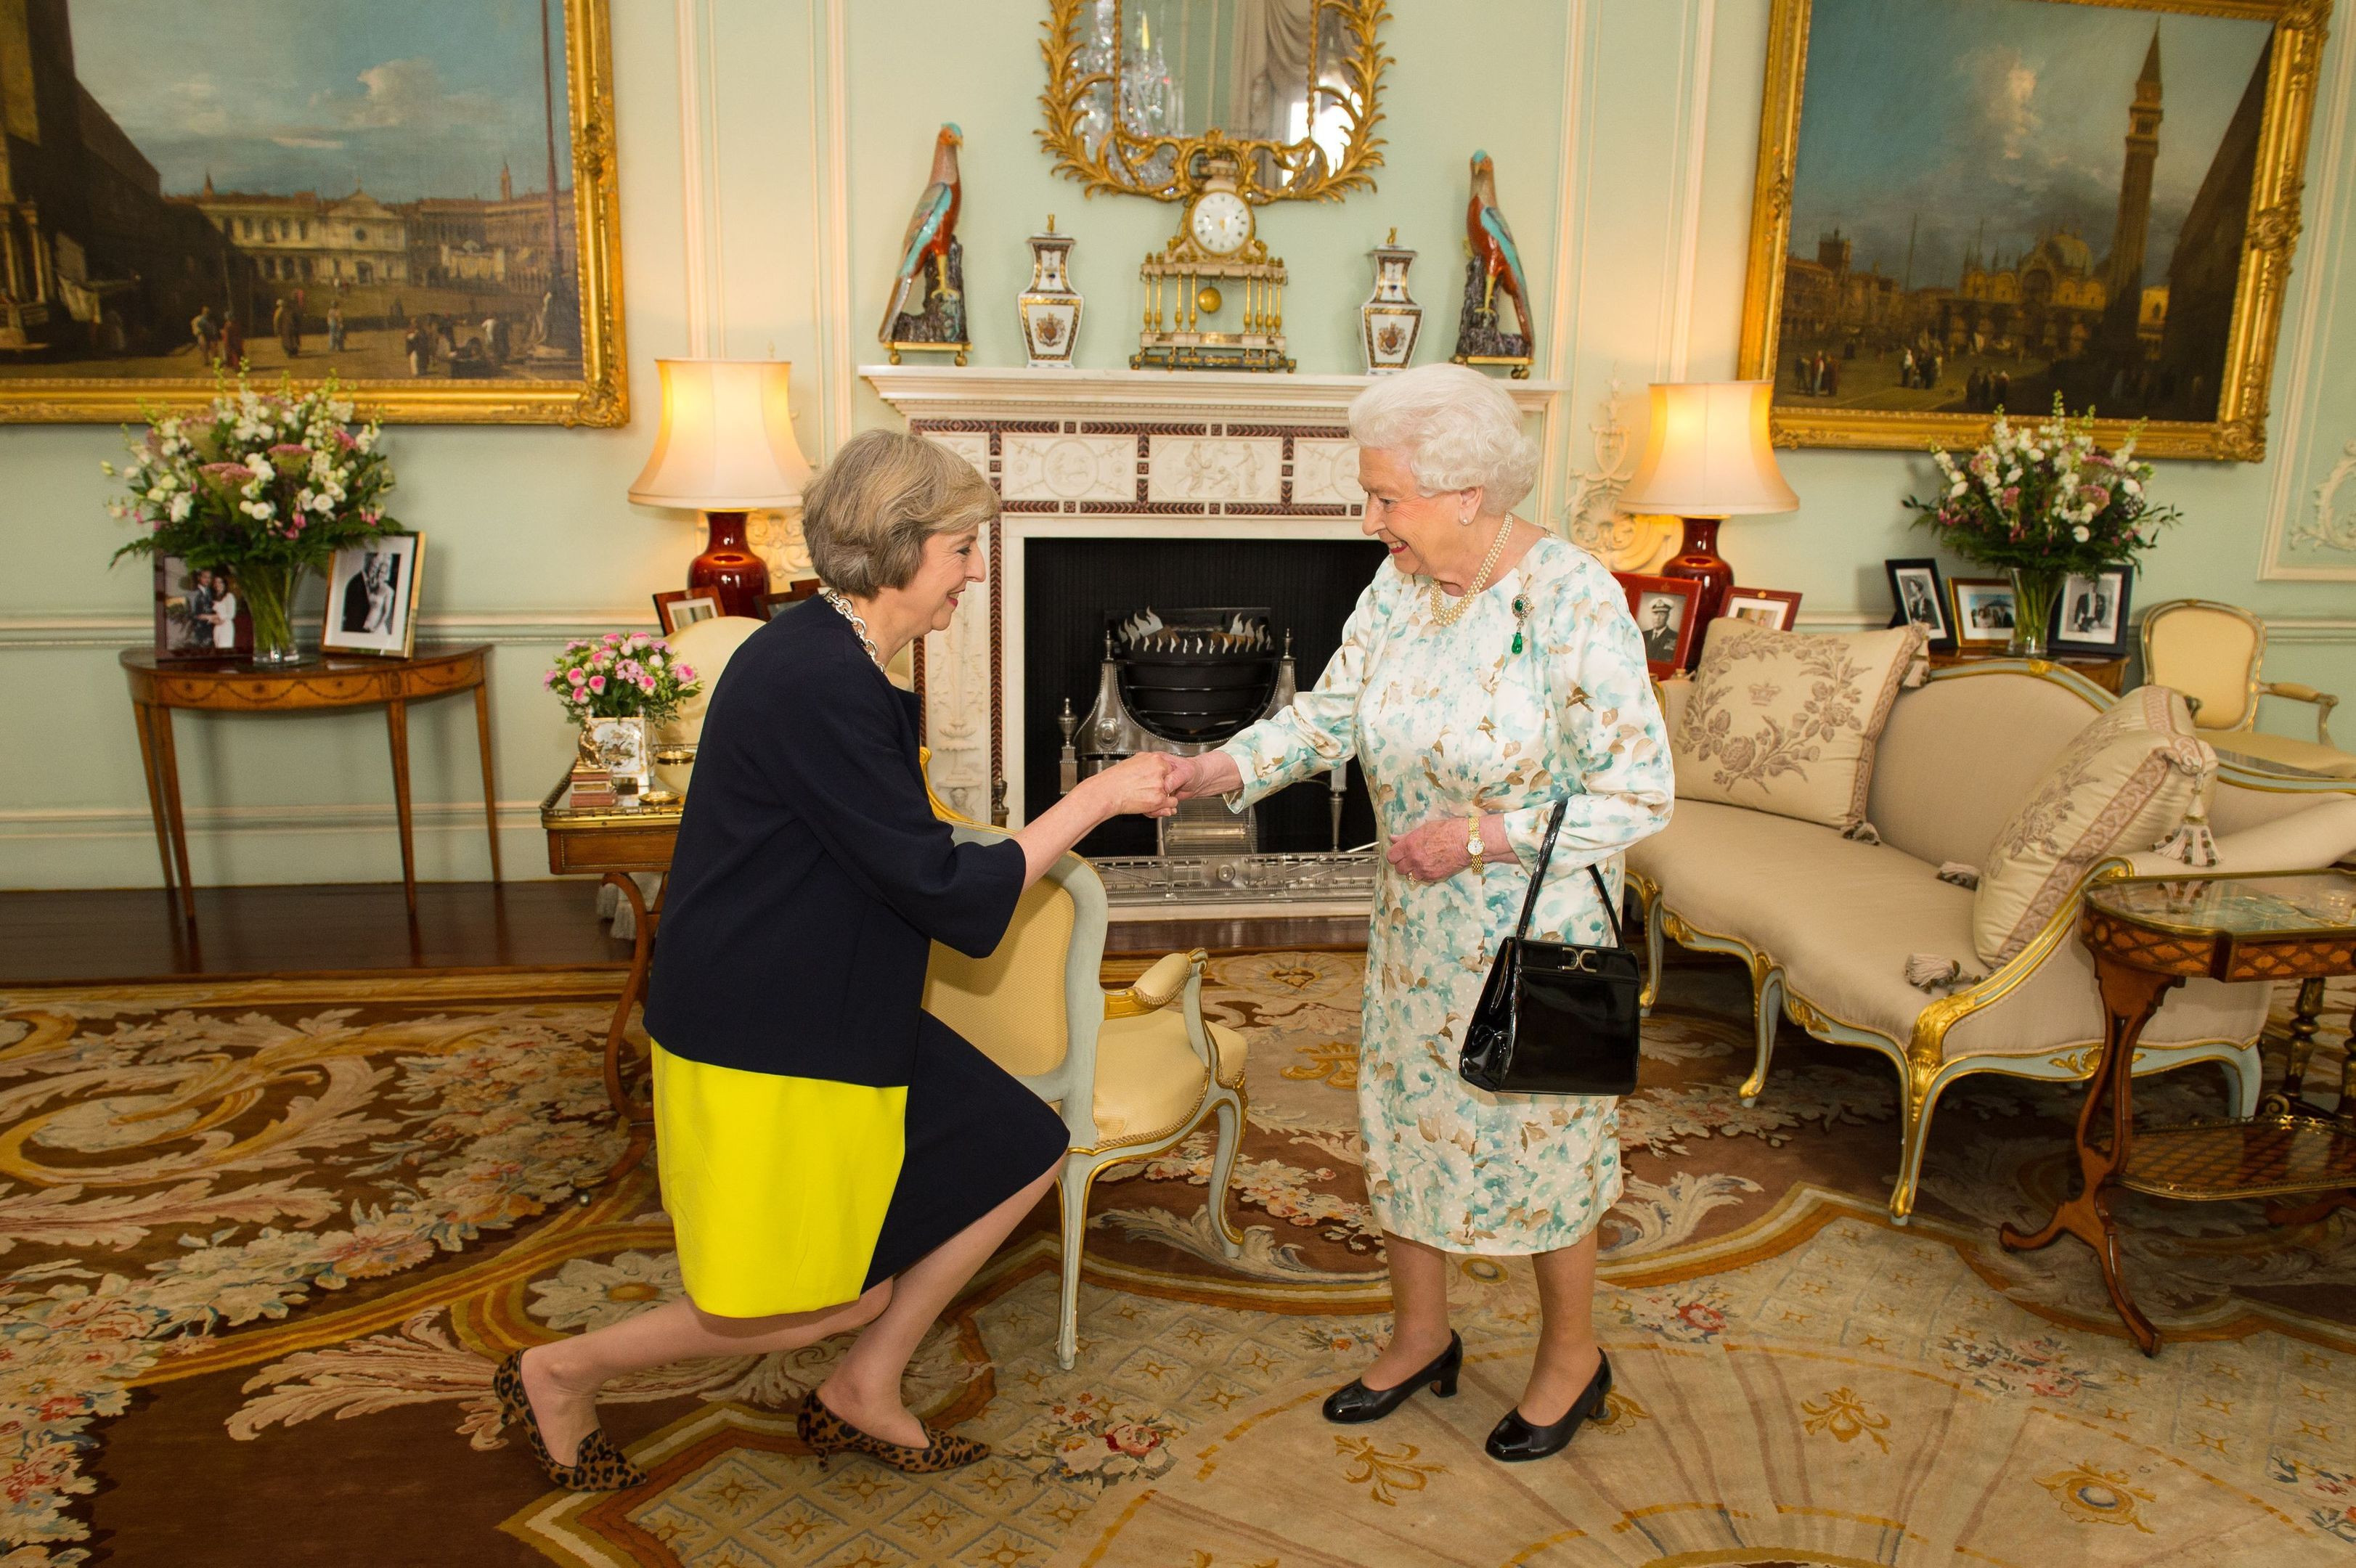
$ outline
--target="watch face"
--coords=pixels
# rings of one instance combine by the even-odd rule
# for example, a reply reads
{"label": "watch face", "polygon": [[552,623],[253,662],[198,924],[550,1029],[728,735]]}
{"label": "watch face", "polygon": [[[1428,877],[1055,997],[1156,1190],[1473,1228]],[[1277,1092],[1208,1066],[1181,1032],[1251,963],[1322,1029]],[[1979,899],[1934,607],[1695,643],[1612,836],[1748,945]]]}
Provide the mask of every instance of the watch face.
{"label": "watch face", "polygon": [[1200,197],[1192,208],[1189,226],[1191,236],[1198,246],[1213,254],[1225,255],[1239,251],[1250,238],[1252,225],[1248,207],[1239,196],[1227,191],[1214,191]]}

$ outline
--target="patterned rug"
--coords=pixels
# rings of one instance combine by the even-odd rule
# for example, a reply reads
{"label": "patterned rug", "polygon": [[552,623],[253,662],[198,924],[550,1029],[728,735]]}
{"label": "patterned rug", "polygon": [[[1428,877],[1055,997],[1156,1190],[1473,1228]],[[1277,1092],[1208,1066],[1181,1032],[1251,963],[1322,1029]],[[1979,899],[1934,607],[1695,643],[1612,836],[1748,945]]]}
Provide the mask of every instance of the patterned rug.
{"label": "patterned rug", "polygon": [[[2129,1279],[2170,1342],[2150,1360],[2124,1339],[2081,1245],[2016,1257],[1993,1244],[1997,1221],[2034,1220],[2066,1179],[2071,1089],[1985,1079],[1942,1106],[1916,1223],[1895,1228],[1882,1209],[1898,1153],[1893,1087],[1879,1059],[1789,1038],[1759,1106],[1740,1105],[1748,997],[1740,970],[1701,959],[1678,965],[1647,1033],[1646,1087],[1622,1107],[1630,1191],[1608,1222],[1599,1319],[1620,1375],[1611,1416],[1558,1462],[1498,1467],[1478,1443],[1516,1391],[1537,1321],[1526,1268],[1465,1258],[1453,1282],[1472,1361],[1456,1401],[1419,1400],[1377,1428],[1330,1428],[1314,1409],[1385,1332],[1379,1252],[1363,1198],[1354,1108],[1359,964],[1354,955],[1292,952],[1218,960],[1209,1006],[1251,1038],[1252,1118],[1236,1190],[1245,1258],[1220,1254],[1204,1209],[1206,1148],[1134,1165],[1097,1189],[1078,1367],[1056,1368],[1051,1210],[1001,1253],[919,1354],[911,1403],[996,1445],[984,1465],[919,1481],[853,1461],[819,1471],[792,1435],[790,1408],[837,1351],[669,1366],[610,1390],[605,1419],[656,1484],[602,1499],[552,1492],[494,1416],[489,1371],[508,1349],[620,1317],[680,1288],[650,1175],[601,1180],[621,1150],[595,1072],[612,976],[559,975],[12,990],[0,1002],[0,1568],[72,1563],[697,1564],[1273,1565],[1396,1563],[2356,1563],[2356,1215],[2272,1232],[2253,1206],[2124,1203]],[[2202,1068],[2140,1086],[2154,1118],[2215,1111],[2222,1083]],[[2308,1079],[2337,1081],[2336,1033]]]}

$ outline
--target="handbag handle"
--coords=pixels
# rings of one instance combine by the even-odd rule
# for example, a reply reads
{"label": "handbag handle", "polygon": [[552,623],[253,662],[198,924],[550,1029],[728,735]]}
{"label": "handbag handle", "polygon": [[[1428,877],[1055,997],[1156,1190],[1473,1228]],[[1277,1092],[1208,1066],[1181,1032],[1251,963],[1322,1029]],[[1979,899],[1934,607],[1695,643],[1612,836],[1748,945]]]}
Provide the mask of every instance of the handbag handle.
{"label": "handbag handle", "polygon": [[[1568,806],[1568,796],[1558,799],[1549,818],[1537,863],[1534,869],[1515,932],[1516,942],[1526,940],[1535,907]],[[1616,947],[1624,945],[1617,912],[1608,890],[1592,862],[1586,868],[1594,882]]]}

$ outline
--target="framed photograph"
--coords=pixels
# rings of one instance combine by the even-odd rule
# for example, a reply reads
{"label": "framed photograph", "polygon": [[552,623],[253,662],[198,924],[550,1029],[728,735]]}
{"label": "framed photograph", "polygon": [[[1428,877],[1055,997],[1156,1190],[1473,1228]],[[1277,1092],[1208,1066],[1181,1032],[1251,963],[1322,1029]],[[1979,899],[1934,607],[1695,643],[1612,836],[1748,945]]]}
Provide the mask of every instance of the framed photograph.
{"label": "framed photograph", "polygon": [[774,619],[784,610],[793,604],[817,595],[820,586],[819,579],[812,577],[795,580],[783,591],[764,595],[762,601],[766,619]]}
{"label": "framed photograph", "polygon": [[[0,421],[143,421],[148,410],[182,412],[209,398],[217,367],[245,365],[258,384],[290,377],[305,390],[333,373],[367,412],[394,421],[622,425],[627,421],[608,0],[320,6],[316,0],[223,0],[206,5],[53,4],[10,7],[0,28],[0,58],[27,62],[7,93],[16,200],[26,205],[0,230]],[[226,49],[230,38],[272,40],[266,48]]]}
{"label": "framed photograph", "polygon": [[412,653],[423,542],[422,534],[388,534],[334,552],[327,574],[327,592],[321,652],[407,657]]}
{"label": "framed photograph", "polygon": [[1800,592],[1737,587],[1730,590],[1720,613],[1720,618],[1738,618],[1778,631],[1793,630],[1801,599]]}
{"label": "framed photograph", "polygon": [[1667,678],[1683,671],[1689,660],[1699,630],[1695,610],[1700,585],[1691,580],[1615,572],[1627,595],[1630,610],[1644,642],[1648,671],[1655,678]]}
{"label": "framed photograph", "polygon": [[703,590],[681,590],[659,592],[652,596],[662,632],[668,636],[697,622],[720,617],[722,611],[717,595]]}
{"label": "framed photograph", "polygon": [[1922,626],[1930,634],[1929,650],[1938,652],[1953,652],[1956,646],[1955,632],[1947,608],[1945,589],[1937,561],[1933,558],[1888,559],[1885,565],[1896,610],[1890,624],[1893,626],[1911,624]]}
{"label": "framed photograph", "polygon": [[2014,589],[2008,579],[1955,578],[1950,581],[1955,638],[1960,646],[1970,648],[2001,648],[2012,639],[2016,623]]}
{"label": "framed photograph", "polygon": [[244,604],[233,573],[224,570],[190,568],[182,557],[158,555],[154,563],[155,652],[159,662],[187,662],[240,657],[250,655],[254,645],[251,613]]}
{"label": "framed photograph", "polygon": [[1772,429],[1778,444],[1912,449],[1976,444],[1997,408],[2033,421],[2061,398],[2072,414],[2098,410],[2097,440],[2114,448],[2139,419],[2145,455],[2260,461],[2265,422],[2329,7],[2308,0],[1772,0],[1738,376],[1774,382]]}
{"label": "framed photograph", "polygon": [[2122,566],[2087,576],[2065,576],[2055,607],[2053,624],[2049,632],[2049,643],[2055,652],[2116,658],[2128,651],[2133,569]]}

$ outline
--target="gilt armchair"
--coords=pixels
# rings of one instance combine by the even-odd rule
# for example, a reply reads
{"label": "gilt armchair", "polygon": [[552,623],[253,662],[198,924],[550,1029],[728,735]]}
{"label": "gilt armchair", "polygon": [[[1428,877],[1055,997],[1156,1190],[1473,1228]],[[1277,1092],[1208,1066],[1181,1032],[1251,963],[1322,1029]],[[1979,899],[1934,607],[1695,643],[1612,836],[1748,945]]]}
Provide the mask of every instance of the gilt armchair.
{"label": "gilt armchair", "polygon": [[[2195,703],[2195,725],[2222,752],[2337,778],[2356,778],[2356,757],[2333,744],[2328,722],[2339,698],[2302,684],[2267,681],[2262,677],[2267,630],[2263,619],[2239,606],[2197,599],[2179,599],[2154,605],[2146,612],[2140,636],[2146,680],[2176,688]],[[2260,699],[2266,697],[2310,704],[2315,709],[2317,735],[2313,742],[2257,731]]]}
{"label": "gilt armchair", "polygon": [[[1083,858],[1068,852],[1023,895],[1005,937],[990,957],[975,960],[937,943],[931,950],[922,1006],[1060,1111],[1071,1145],[1058,1181],[1062,1246],[1057,1357],[1066,1370],[1076,1360],[1078,1287],[1092,1183],[1109,1167],[1165,1153],[1215,1118],[1216,1135],[1206,1202],[1212,1231],[1227,1257],[1239,1256],[1244,1237],[1228,1218],[1226,1200],[1247,1114],[1246,1043],[1239,1032],[1204,1019],[1200,995],[1206,957],[1201,951],[1164,955],[1127,988],[1107,993],[1098,979],[1108,919],[1102,880]],[[935,803],[965,842],[1003,837],[1001,831],[969,823]]]}

